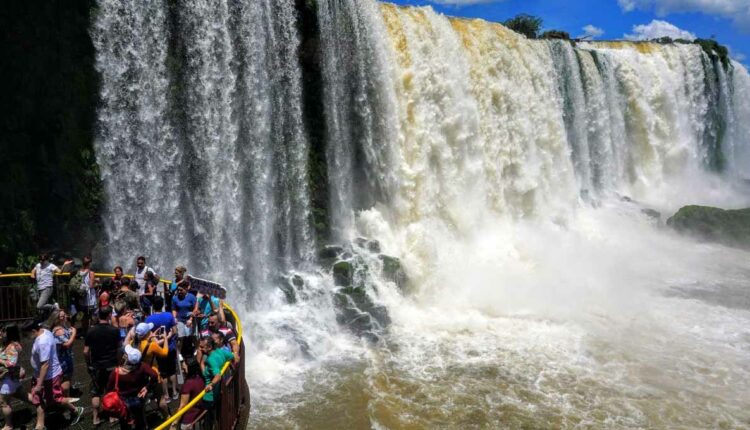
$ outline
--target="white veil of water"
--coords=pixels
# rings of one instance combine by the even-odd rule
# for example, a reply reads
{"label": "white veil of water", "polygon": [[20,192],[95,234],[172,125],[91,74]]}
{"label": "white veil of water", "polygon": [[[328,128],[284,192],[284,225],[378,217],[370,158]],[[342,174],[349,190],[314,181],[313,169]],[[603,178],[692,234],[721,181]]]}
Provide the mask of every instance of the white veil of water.
{"label": "white veil of water", "polygon": [[128,262],[143,253],[151,259],[150,263],[168,274],[170,265],[185,264],[194,273],[222,280],[247,292],[261,290],[273,272],[311,259],[315,245],[310,222],[307,174],[308,143],[302,120],[301,73],[295,56],[299,45],[294,5],[289,2],[231,2],[194,0],[168,10],[166,1],[148,2],[149,6],[101,1],[92,33],[97,50],[97,65],[103,83],[97,152],[107,190],[107,213],[105,220],[110,242],[117,245],[109,247],[110,262]]}
{"label": "white veil of water", "polygon": [[[750,74],[736,61],[725,67],[696,45],[616,42],[531,41],[501,26],[479,20],[448,19],[429,8],[402,8],[369,0],[319,0],[314,3],[319,84],[307,82],[301,66],[298,5],[292,0],[190,1],[177,8],[161,2],[123,4],[101,0],[92,31],[102,83],[97,154],[107,192],[106,222],[111,262],[124,262],[143,252],[164,269],[179,263],[232,285],[232,299],[246,307],[250,341],[248,372],[253,394],[253,423],[260,427],[350,428],[507,427],[741,427],[750,422],[745,406],[750,382],[750,306],[745,252],[680,238],[659,225],[681,205],[701,203],[736,208],[750,204]],[[372,302],[387,309],[392,323],[372,345],[338,323],[333,281],[327,267],[316,266],[311,200],[310,129],[322,130],[332,242],[345,245],[357,236],[379,239],[383,252],[400,258],[411,282],[404,292],[379,274],[384,262],[358,244],[347,245],[372,276],[361,281]],[[320,84],[320,123],[308,123],[305,87]],[[291,299],[273,285],[297,279],[296,296]],[[663,212],[659,221],[643,213],[644,208]]]}

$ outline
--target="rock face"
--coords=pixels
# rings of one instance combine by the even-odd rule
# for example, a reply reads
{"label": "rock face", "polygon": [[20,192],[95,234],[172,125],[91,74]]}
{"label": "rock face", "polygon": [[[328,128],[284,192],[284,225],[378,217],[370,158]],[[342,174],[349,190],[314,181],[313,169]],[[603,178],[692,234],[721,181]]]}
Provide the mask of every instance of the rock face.
{"label": "rock face", "polygon": [[680,232],[686,233],[709,241],[721,243],[731,246],[750,249],[750,208],[737,210],[724,210],[719,208],[703,206],[687,206],[680,209],[675,215],[668,219],[667,225]]}
{"label": "rock face", "polygon": [[[391,322],[388,311],[384,306],[377,304],[372,294],[377,294],[377,278],[395,283],[403,291],[407,282],[406,274],[399,259],[383,254],[380,243],[375,240],[359,237],[344,245],[326,245],[318,251],[318,261],[325,270],[330,270],[334,282],[333,299],[336,309],[337,321],[358,335],[372,341],[377,341]],[[293,285],[287,284],[287,288],[283,289],[288,299],[291,295],[286,292]]]}

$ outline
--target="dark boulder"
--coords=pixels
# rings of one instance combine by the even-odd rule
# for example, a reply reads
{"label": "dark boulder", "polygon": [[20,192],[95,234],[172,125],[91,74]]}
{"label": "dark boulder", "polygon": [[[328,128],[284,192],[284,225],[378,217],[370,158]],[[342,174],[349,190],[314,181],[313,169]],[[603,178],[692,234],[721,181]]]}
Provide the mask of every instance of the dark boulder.
{"label": "dark boulder", "polygon": [[342,260],[337,262],[333,266],[333,272],[334,284],[337,286],[341,286],[348,287],[352,285],[353,279],[353,267],[351,262]]}
{"label": "dark boulder", "polygon": [[687,206],[682,208],[673,216],[667,220],[667,225],[680,232],[692,235],[701,239],[746,249],[750,249],[750,208],[735,210],[726,210],[718,208],[705,206]]}
{"label": "dark boulder", "polygon": [[403,290],[406,286],[408,279],[399,259],[397,258],[381,254],[377,257],[383,262],[382,275],[386,280],[396,283],[399,288]]}

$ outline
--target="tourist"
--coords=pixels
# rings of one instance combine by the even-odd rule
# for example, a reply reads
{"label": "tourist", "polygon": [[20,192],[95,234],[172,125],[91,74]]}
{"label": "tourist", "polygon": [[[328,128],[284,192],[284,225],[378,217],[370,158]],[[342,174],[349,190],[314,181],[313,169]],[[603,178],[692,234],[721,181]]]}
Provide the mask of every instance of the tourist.
{"label": "tourist", "polygon": [[[180,393],[180,403],[177,410],[181,410],[194,399],[204,391],[205,387],[205,383],[203,379],[202,370],[197,361],[191,358],[187,362],[187,366],[185,382],[182,387]],[[193,430],[197,421],[201,416],[205,410],[203,402],[199,402],[182,415],[180,430]],[[171,425],[174,430],[177,426],[177,420]]]}
{"label": "tourist", "polygon": [[73,379],[74,365],[73,344],[76,339],[77,331],[75,327],[69,322],[68,313],[63,309],[53,312],[53,316],[50,321],[50,326],[56,341],[58,358],[63,372],[62,387],[65,396],[68,397]]}
{"label": "tourist", "polygon": [[122,267],[118,265],[113,268],[114,276],[111,278],[116,288],[119,288],[124,279],[124,273]]}
{"label": "tourist", "polygon": [[[150,366],[142,362],[142,355],[140,351],[130,345],[126,345],[121,363],[109,376],[107,386],[107,392],[118,391],[127,408],[129,418],[133,423],[136,430],[146,429],[147,425],[143,408],[149,385],[159,378]],[[121,428],[131,428],[130,423],[119,417]]]}
{"label": "tourist", "polygon": [[145,277],[145,285],[143,294],[140,296],[140,300],[141,308],[145,316],[147,316],[151,314],[153,298],[155,297],[156,288],[159,281],[155,274],[152,272],[146,272]]}
{"label": "tourist", "polygon": [[175,277],[168,289],[165,289],[165,302],[169,311],[172,311],[171,304],[172,306],[172,299],[176,293],[177,288],[180,284],[186,286],[186,290],[190,290],[189,280],[187,279],[186,272],[187,270],[185,266],[176,266],[174,273]]}
{"label": "tourist", "polygon": [[119,312],[115,319],[115,325],[119,330],[120,339],[124,342],[130,331],[134,328],[137,323],[135,312],[126,306]]}
{"label": "tourist", "polygon": [[22,385],[21,379],[25,376],[19,361],[19,356],[22,349],[20,331],[17,325],[12,325],[5,328],[3,335],[3,348],[0,354],[0,371],[2,379],[0,383],[0,403],[5,421],[5,425],[1,430],[13,430],[12,415],[12,410],[8,397],[13,397],[24,402],[30,403],[29,397]]}
{"label": "tourist", "polygon": [[[177,322],[177,328],[178,340],[180,343],[180,349],[184,343],[182,339],[193,335],[193,314],[197,301],[194,295],[187,292],[187,285],[183,283],[177,286],[177,292],[172,301],[172,313]],[[183,353],[183,356],[187,355]]]}
{"label": "tourist", "polygon": [[[168,357],[168,343],[173,334],[172,331],[166,332],[163,326],[156,329],[154,323],[142,322],[135,326],[133,342],[126,342],[132,344],[139,349],[142,355],[142,362],[150,366],[158,376],[159,374],[159,359],[164,359]],[[149,388],[150,393],[154,395],[165,418],[169,416],[168,405],[168,401],[164,394],[163,387],[159,377],[153,381],[154,386]]]}
{"label": "tourist", "polygon": [[209,315],[220,311],[223,307],[222,301],[219,298],[207,293],[206,294],[200,293],[197,298],[197,301],[194,313],[199,323],[198,331],[206,330],[208,323]]}
{"label": "tourist", "polygon": [[137,292],[139,297],[143,295],[145,291],[146,281],[146,274],[150,272],[155,274],[154,270],[146,265],[146,260],[144,256],[139,256],[136,260],[136,269],[134,275],[134,279],[138,286]]}
{"label": "tourist", "polygon": [[221,313],[212,313],[209,317],[207,328],[201,332],[201,338],[210,337],[212,333],[221,332],[224,338],[224,342],[230,346],[231,350],[235,357],[235,363],[239,363],[240,353],[239,344],[237,340],[237,336],[233,329],[229,326],[225,320],[223,322],[220,317]]}
{"label": "tourist", "polygon": [[117,328],[113,327],[110,323],[112,311],[110,307],[99,308],[98,315],[98,324],[92,327],[85,339],[84,354],[91,379],[91,401],[93,412],[93,422],[95,426],[101,424],[100,413],[100,400],[107,385],[109,376],[118,363],[118,353],[120,346],[120,334]]}
{"label": "tourist", "polygon": [[97,307],[97,299],[98,301],[95,279],[93,270],[91,270],[92,258],[89,256],[85,256],[82,262],[82,266],[80,270],[82,277],[82,283],[79,290],[86,293],[81,295],[79,310],[83,315],[81,330],[85,337],[91,321],[94,318]]}
{"label": "tourist", "polygon": [[215,418],[215,407],[220,401],[221,371],[225,364],[234,358],[233,354],[222,349],[216,349],[212,338],[206,337],[200,340],[199,348],[205,358],[203,375],[205,383],[205,394],[203,398],[208,412],[208,422],[212,423]]}
{"label": "tourist", "polygon": [[130,281],[124,280],[121,284],[119,290],[114,295],[114,309],[117,314],[121,313],[124,308],[135,309],[139,308],[139,299],[137,293],[130,288]]}
{"label": "tourist", "polygon": [[111,305],[110,299],[115,283],[111,278],[107,278],[102,281],[99,291],[98,304],[98,308],[106,307]]}
{"label": "tourist", "polygon": [[36,307],[39,312],[47,313],[59,306],[52,299],[54,279],[54,275],[61,272],[60,268],[49,261],[49,255],[45,253],[40,255],[39,262],[32,270],[30,276],[37,284],[38,299]]}
{"label": "tourist", "polygon": [[45,429],[45,421],[46,413],[51,407],[60,406],[69,410],[72,416],[71,426],[77,424],[83,414],[84,408],[74,406],[69,399],[64,397],[62,387],[62,370],[57,355],[55,338],[50,331],[42,327],[39,322],[32,322],[27,327],[34,338],[31,355],[31,365],[34,371],[30,396],[31,403],[36,406],[37,415],[36,426],[37,430]]}
{"label": "tourist", "polygon": [[[172,313],[163,311],[164,307],[164,299],[158,296],[154,298],[152,315],[146,318],[147,323],[153,324],[155,330],[161,330],[168,335],[168,355],[164,358],[157,357],[157,361],[160,375],[162,379],[162,386],[165,397],[169,396],[169,386],[171,383],[172,391],[172,399],[178,399],[177,368],[177,363],[176,320]],[[168,402],[168,398],[164,399]]]}

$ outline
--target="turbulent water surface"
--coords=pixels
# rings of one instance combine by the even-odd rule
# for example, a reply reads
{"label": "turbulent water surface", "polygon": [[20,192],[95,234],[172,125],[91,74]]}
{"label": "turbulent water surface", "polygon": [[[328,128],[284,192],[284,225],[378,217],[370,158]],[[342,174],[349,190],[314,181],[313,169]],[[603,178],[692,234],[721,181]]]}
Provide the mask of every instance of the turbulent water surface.
{"label": "turbulent water surface", "polygon": [[[247,332],[252,428],[750,428],[750,269],[747,252],[679,237],[664,227],[664,219],[683,205],[699,203],[727,207],[750,206],[750,75],[738,62],[726,68],[696,45],[528,40],[499,25],[479,20],[448,19],[427,8],[401,8],[368,0],[323,0],[316,2],[314,41],[304,40],[293,0],[190,1],[175,9],[166,2],[128,3],[100,0],[92,32],[102,84],[97,154],[108,196],[106,222],[112,263],[144,252],[159,269],[179,263],[230,285],[232,302],[242,313]],[[370,274],[360,279],[371,300],[387,310],[391,325],[374,329],[376,336],[359,336],[339,322],[330,265],[317,262],[314,250],[327,242],[341,245]],[[384,254],[399,257],[410,281],[403,288],[379,275],[384,260],[355,237],[377,238]],[[304,73],[297,52],[315,45],[318,82]],[[325,176],[314,176],[321,167],[310,163],[311,136],[323,138]],[[311,178],[325,181],[326,208],[313,208]],[[330,239],[315,233],[312,214],[321,210],[329,217]],[[292,301],[279,287],[293,273],[305,282]],[[312,94],[319,94],[318,124],[304,116]]]}

